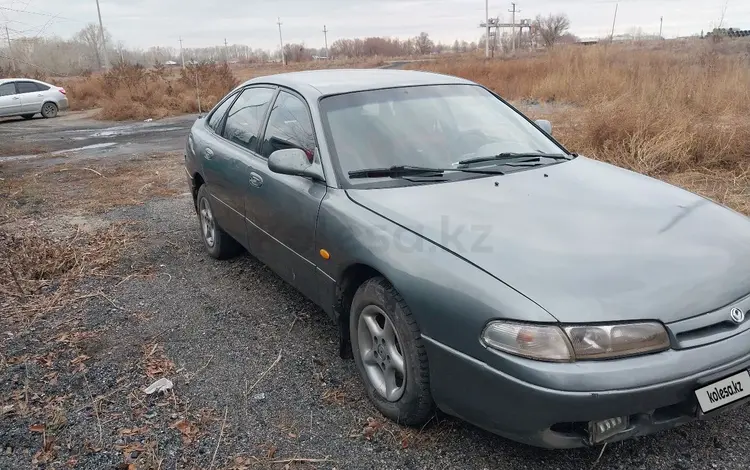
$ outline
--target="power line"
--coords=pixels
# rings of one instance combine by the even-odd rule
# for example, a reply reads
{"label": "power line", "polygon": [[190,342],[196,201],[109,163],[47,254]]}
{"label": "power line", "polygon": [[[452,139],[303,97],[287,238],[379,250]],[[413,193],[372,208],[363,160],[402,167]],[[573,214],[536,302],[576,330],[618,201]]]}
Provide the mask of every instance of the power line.
{"label": "power line", "polygon": [[49,17],[65,20],[72,21],[80,22],[82,21],[70,18],[48,13],[36,12],[7,7],[0,6],[0,10],[10,11],[12,12],[33,15]]}

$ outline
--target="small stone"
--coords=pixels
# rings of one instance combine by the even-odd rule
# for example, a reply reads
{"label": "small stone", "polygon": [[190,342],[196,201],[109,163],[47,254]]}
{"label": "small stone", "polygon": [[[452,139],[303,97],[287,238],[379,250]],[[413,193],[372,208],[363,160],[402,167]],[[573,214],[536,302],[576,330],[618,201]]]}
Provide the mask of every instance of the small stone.
{"label": "small stone", "polygon": [[265,393],[260,393],[253,396],[253,400],[258,401],[264,400],[266,398]]}

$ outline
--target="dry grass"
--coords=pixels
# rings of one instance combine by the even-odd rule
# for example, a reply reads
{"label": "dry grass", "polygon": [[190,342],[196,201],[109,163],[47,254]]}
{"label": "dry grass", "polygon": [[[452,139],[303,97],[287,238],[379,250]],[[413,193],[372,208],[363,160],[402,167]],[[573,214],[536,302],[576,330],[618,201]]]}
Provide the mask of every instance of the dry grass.
{"label": "dry grass", "polygon": [[380,57],[365,57],[367,58],[350,59],[322,60],[307,62],[291,63],[285,66],[279,63],[260,64],[253,66],[240,67],[234,70],[235,75],[242,81],[261,76],[295,71],[337,68],[374,68],[383,65],[386,61]]}
{"label": "dry grass", "polygon": [[204,110],[212,106],[239,82],[226,64],[200,64],[175,71],[160,67],[148,70],[140,65],[120,63],[105,73],[70,79],[61,82],[68,92],[72,110],[101,108],[98,117],[107,120],[129,120],[151,118],[161,118],[167,116],[198,112],[198,95]]}
{"label": "dry grass", "polygon": [[0,229],[0,259],[2,275],[7,281],[0,284],[0,308],[6,321],[29,322],[37,316],[47,314],[79,300],[105,294],[99,293],[80,295],[75,291],[75,286],[85,278],[97,275],[116,262],[136,233],[122,224],[114,224],[109,227],[92,232],[79,231],[63,237],[52,236],[36,228],[28,228],[20,232]]}
{"label": "dry grass", "polygon": [[37,173],[20,166],[3,174],[3,183],[0,187],[0,225],[28,216],[43,217],[73,211],[78,214],[100,213],[117,206],[140,204],[153,197],[166,197],[184,193],[187,189],[182,161],[180,154],[162,154],[154,156],[130,160],[117,164],[100,160],[88,162],[80,161],[73,164],[66,163],[45,168]]}
{"label": "dry grass", "polygon": [[701,168],[732,170],[745,166],[750,155],[750,119],[747,114],[750,104],[750,41],[745,52],[733,42],[733,51],[727,51],[727,46],[706,41],[670,43],[650,48],[617,45],[584,47],[578,46],[560,47],[548,54],[523,59],[488,61],[481,59],[452,60],[420,63],[413,67],[464,77],[482,83],[508,99],[573,104],[564,116],[571,126],[558,136],[571,149],[629,168],[652,175],[661,175]]}
{"label": "dry grass", "polygon": [[72,111],[100,108],[98,118],[108,120],[132,120],[163,117],[198,112],[198,95],[200,95],[201,109],[205,111],[214,105],[234,87],[242,81],[259,76],[292,71],[328,68],[360,68],[375,67],[383,64],[383,60],[377,57],[357,60],[318,61],[295,63],[286,65],[271,63],[233,69],[225,63],[189,65],[186,69],[159,67],[147,69],[139,65],[120,63],[104,74],[92,74],[57,81],[67,89]]}

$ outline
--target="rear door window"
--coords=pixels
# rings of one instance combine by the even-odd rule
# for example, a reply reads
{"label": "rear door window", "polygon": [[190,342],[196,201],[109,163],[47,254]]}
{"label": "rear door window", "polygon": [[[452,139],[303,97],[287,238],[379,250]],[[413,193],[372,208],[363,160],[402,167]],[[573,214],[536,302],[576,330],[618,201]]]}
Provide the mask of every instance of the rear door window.
{"label": "rear door window", "polygon": [[37,92],[40,91],[36,83],[32,82],[20,81],[16,82],[16,86],[20,94]]}
{"label": "rear door window", "polygon": [[5,83],[1,85],[0,86],[0,97],[4,96],[8,96],[16,94],[15,84],[12,82],[8,83]]}
{"label": "rear door window", "polygon": [[259,134],[261,125],[270,102],[276,90],[268,88],[249,88],[244,90],[231,107],[228,113],[224,127],[223,136],[227,139],[252,151],[256,151],[257,147]]}

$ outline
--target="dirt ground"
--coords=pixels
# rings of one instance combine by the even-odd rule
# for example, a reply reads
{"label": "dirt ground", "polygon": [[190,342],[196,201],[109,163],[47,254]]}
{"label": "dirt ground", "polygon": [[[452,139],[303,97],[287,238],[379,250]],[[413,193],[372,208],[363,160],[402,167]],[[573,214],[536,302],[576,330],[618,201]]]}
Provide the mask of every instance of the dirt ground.
{"label": "dirt ground", "polygon": [[[743,469],[750,467],[750,453],[745,437],[750,434],[750,409],[746,407],[712,421],[698,422],[670,431],[601,448],[566,451],[545,451],[517,444],[438,413],[424,429],[409,429],[387,421],[369,404],[357,378],[354,362],[338,358],[336,331],[327,316],[248,254],[229,261],[217,261],[205,255],[182,168],[182,140],[175,138],[172,147],[159,151],[122,152],[48,157],[55,147],[43,142],[36,152],[44,157],[12,160],[0,158],[0,334],[0,468],[161,469],[245,469],[249,468],[402,469]],[[173,389],[148,395],[143,390],[159,378],[171,379]],[[67,133],[66,122],[57,127],[45,121],[45,132]],[[32,126],[35,122],[0,124],[0,134],[15,126]]]}

